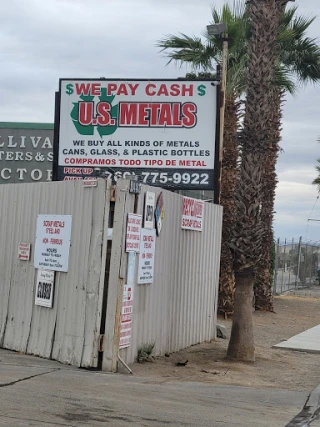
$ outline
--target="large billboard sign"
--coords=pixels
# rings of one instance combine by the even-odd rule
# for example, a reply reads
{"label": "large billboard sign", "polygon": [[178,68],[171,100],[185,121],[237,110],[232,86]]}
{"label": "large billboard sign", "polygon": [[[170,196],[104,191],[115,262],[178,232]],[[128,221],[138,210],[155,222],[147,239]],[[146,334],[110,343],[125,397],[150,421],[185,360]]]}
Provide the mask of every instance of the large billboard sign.
{"label": "large billboard sign", "polygon": [[216,97],[217,87],[213,81],[159,80],[79,80],[61,79],[56,110],[55,137],[56,148],[54,166],[54,179],[62,180],[81,179],[95,176],[115,179],[135,174],[141,182],[157,186],[176,189],[213,189],[214,175],[216,112]]}
{"label": "large billboard sign", "polygon": [[0,184],[11,183],[23,183],[51,181],[52,177],[53,145],[53,124],[37,123],[8,123],[0,122]]}

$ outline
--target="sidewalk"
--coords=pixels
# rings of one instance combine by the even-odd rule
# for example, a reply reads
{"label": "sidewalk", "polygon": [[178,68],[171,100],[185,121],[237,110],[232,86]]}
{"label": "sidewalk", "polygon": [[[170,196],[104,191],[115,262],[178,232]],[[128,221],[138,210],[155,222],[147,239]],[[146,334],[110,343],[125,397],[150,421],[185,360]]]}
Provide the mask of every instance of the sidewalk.
{"label": "sidewalk", "polygon": [[132,376],[107,374],[81,370],[34,357],[22,355],[0,349],[0,426],[6,427],[91,426],[135,426],[158,427],[189,426],[210,427],[214,426],[243,427],[284,427],[302,408],[307,398],[307,393],[272,389],[259,389],[243,387],[203,384],[195,382],[160,382]]}
{"label": "sidewalk", "polygon": [[299,334],[295,335],[287,340],[273,346],[276,348],[311,353],[320,353],[320,325],[318,325],[305,331]]}

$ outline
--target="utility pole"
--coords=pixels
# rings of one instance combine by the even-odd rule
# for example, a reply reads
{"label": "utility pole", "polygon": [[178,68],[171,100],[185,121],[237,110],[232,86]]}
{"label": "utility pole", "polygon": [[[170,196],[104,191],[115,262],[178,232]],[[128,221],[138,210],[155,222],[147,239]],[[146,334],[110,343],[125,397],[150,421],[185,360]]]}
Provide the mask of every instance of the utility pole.
{"label": "utility pole", "polygon": [[222,172],[223,152],[224,128],[225,104],[226,97],[227,77],[228,51],[228,35],[226,31],[226,25],[223,23],[219,23],[215,24],[207,25],[207,31],[210,36],[220,36],[222,40],[222,51],[221,66],[220,91],[220,104],[216,107],[220,109],[220,123],[219,146],[218,172],[217,170],[216,173],[218,176],[217,191],[218,195],[215,195],[215,200],[217,204],[220,204],[221,194],[221,184]]}

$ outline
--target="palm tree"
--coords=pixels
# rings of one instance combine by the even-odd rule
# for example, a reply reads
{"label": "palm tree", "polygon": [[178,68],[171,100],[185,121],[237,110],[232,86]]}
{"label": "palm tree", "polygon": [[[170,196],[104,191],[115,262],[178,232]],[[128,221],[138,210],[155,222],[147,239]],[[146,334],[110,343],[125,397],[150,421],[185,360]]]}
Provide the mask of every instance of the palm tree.
{"label": "palm tree", "polygon": [[[257,309],[272,310],[272,301],[270,271],[270,249],[272,245],[272,228],[274,197],[276,182],[275,166],[278,155],[278,146],[280,141],[281,115],[281,106],[285,92],[294,93],[296,89],[293,79],[295,75],[302,82],[319,78],[319,50],[314,40],[305,37],[305,32],[315,18],[307,19],[295,16],[297,8],[292,8],[283,14],[285,2],[277,0],[277,12],[281,19],[278,35],[278,59],[275,65],[275,73],[273,93],[274,99],[273,127],[274,133],[268,156],[263,180],[265,197],[263,201],[262,219],[266,226],[265,232],[266,238],[263,244],[263,250],[265,257],[260,261],[255,289],[255,304]],[[235,216],[235,190],[237,173],[237,162],[239,155],[237,135],[241,110],[240,96],[245,92],[245,77],[247,68],[248,56],[247,46],[250,34],[250,23],[248,17],[248,11],[241,1],[230,7],[227,3],[220,11],[212,9],[213,23],[226,22],[230,42],[225,119],[221,196],[221,203],[224,207],[220,275],[219,303],[218,304],[219,312],[225,315],[232,314],[234,301],[234,283],[233,258],[228,245]],[[195,69],[212,70],[221,60],[221,40],[204,33],[205,41],[200,38],[187,36],[183,34],[178,36],[170,35],[157,44],[164,50],[168,51],[169,62],[175,61],[181,64],[188,63]]]}
{"label": "palm tree", "polygon": [[[261,214],[261,220],[265,227],[264,237],[262,243],[262,250],[263,256],[259,263],[255,280],[255,308],[259,310],[273,311],[271,259],[271,250],[273,243],[273,232],[272,228],[274,208],[275,191],[277,182],[276,173],[276,166],[281,138],[281,107],[284,102],[285,91],[283,87],[275,86],[273,89],[273,134],[269,144],[269,153],[266,158],[263,179],[263,194]],[[320,50],[316,40],[306,37],[306,31],[315,19],[315,17],[307,18],[300,16],[295,16],[297,11],[297,7],[291,8],[286,12],[284,2],[278,2],[277,7],[278,20],[280,18],[280,24],[279,33],[283,36],[278,39],[278,59],[280,64],[288,78],[292,83],[291,93],[297,91],[297,84],[293,83],[297,81],[302,84],[310,82],[318,82],[320,79]]]}
{"label": "palm tree", "polygon": [[229,358],[246,361],[255,361],[252,319],[252,307],[253,289],[256,266],[261,257],[262,241],[265,229],[261,221],[261,211],[263,196],[263,179],[264,165],[270,152],[269,145],[273,135],[273,110],[272,106],[273,96],[273,84],[277,54],[277,37],[279,29],[279,21],[277,13],[275,0],[251,0],[249,5],[252,34],[248,46],[248,67],[245,112],[243,127],[241,131],[241,163],[236,195],[236,217],[231,244],[234,254],[234,264],[236,284],[235,293],[235,306],[231,334],[227,354]]}
{"label": "palm tree", "polygon": [[[228,243],[231,238],[231,227],[235,218],[235,191],[237,172],[237,163],[239,155],[237,136],[241,107],[240,96],[244,93],[245,85],[244,77],[246,64],[247,41],[249,37],[249,26],[247,9],[242,1],[234,2],[233,7],[228,4],[224,5],[220,11],[214,8],[212,10],[212,23],[224,22],[227,27],[229,42],[227,89],[225,104],[225,116],[224,139],[221,190],[221,203],[224,208],[222,237],[218,310],[225,315],[232,314],[234,301],[234,286],[233,259]],[[169,62],[175,61],[181,64],[188,63],[195,70],[212,71],[221,62],[222,46],[221,39],[217,36],[209,36],[206,31],[204,35],[205,43],[200,37],[190,37],[184,34],[170,35],[157,43],[162,50],[168,51]]]}

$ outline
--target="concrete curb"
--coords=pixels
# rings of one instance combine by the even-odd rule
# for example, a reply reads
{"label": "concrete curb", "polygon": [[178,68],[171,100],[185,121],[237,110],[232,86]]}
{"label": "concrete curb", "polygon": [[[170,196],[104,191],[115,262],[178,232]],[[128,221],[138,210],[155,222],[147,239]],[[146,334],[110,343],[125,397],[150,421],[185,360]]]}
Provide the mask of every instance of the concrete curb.
{"label": "concrete curb", "polygon": [[[306,427],[310,426],[313,427],[320,426],[320,385],[314,389],[310,394],[301,412],[294,418],[284,427]],[[317,422],[318,419],[319,425]]]}

